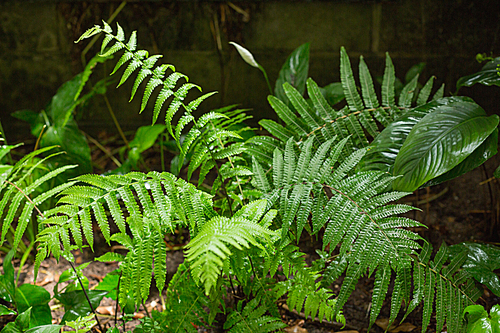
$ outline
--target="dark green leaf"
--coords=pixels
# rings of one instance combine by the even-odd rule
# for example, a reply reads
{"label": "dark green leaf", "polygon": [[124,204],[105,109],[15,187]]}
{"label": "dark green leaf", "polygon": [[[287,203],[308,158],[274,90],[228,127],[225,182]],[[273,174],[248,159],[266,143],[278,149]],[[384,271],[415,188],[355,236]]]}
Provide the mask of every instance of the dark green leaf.
{"label": "dark green leaf", "polygon": [[498,69],[498,66],[500,66],[500,57],[498,57],[490,61],[478,72],[471,75],[465,76],[460,78],[457,82],[457,92],[460,87],[464,86],[468,87],[472,86],[477,83],[479,83],[488,86],[495,85],[500,86],[500,77]]}
{"label": "dark green leaf", "polygon": [[496,154],[498,150],[498,129],[495,129],[490,135],[477,149],[458,165],[449,171],[444,174],[433,179],[424,184],[422,187],[432,186],[453,179],[470,171],[476,168],[482,164],[487,160]]}
{"label": "dark green leaf", "polygon": [[466,307],[464,311],[463,316],[467,321],[467,333],[500,333],[500,305],[494,305],[490,312],[490,317],[481,305],[471,305]]}
{"label": "dark green leaf", "polygon": [[374,140],[370,145],[366,154],[358,165],[358,170],[364,171],[369,170],[380,170],[386,172],[392,173],[393,168],[396,157],[413,127],[425,116],[440,107],[456,100],[453,98],[446,98],[431,102],[408,111],[397,119],[383,130]]}
{"label": "dark green leaf", "polygon": [[150,148],[156,141],[159,135],[165,130],[166,126],[164,125],[157,124],[152,126],[142,126],[137,129],[134,139],[129,143],[130,147],[137,147],[139,154],[146,150]]}
{"label": "dark green leaf", "polygon": [[73,164],[77,163],[79,167],[65,173],[66,178],[72,178],[82,174],[92,172],[90,149],[85,136],[80,131],[75,121],[71,119],[64,128],[57,128],[53,126],[48,128],[42,138],[40,143],[42,147],[57,145],[61,147],[60,150],[66,152],[66,154],[58,156],[48,161],[51,163],[56,163],[63,165]]}
{"label": "dark green leaf", "polygon": [[1,304],[0,305],[0,316],[7,315],[13,315],[17,313],[14,310],[10,309],[5,306]]}
{"label": "dark green leaf", "polygon": [[120,277],[118,274],[119,274],[117,270],[116,270],[107,274],[104,278],[95,288],[95,290],[109,291],[107,297],[109,297],[114,300],[116,300],[116,297],[117,289]]}
{"label": "dark green leaf", "polygon": [[285,103],[287,106],[291,106],[285,94],[283,88],[283,84],[287,82],[297,89],[300,94],[304,95],[309,66],[309,43],[305,43],[293,51],[289,56],[283,65],[279,73],[279,75],[275,85],[275,96]]}
{"label": "dark green leaf", "polygon": [[322,94],[330,105],[331,106],[332,106],[344,100],[345,98],[343,87],[341,82],[334,82],[322,88],[321,87],[319,88]]}
{"label": "dark green leaf", "polygon": [[500,296],[500,280],[494,272],[496,269],[500,269],[500,247],[494,246],[489,244],[473,243],[466,242],[454,245],[449,247],[451,257],[460,252],[465,248],[468,250],[468,257],[462,267],[466,271],[474,277],[479,282],[483,284],[491,290],[495,295]]}
{"label": "dark green leaf", "polygon": [[481,145],[496,128],[499,122],[499,118],[496,114],[488,117],[483,109],[469,98],[461,97],[457,97],[446,105],[438,106],[433,112],[428,114],[412,128],[398,154],[394,164],[394,175],[403,176],[393,181],[393,189],[401,191],[413,191],[428,181],[451,170],[471,154],[477,147]]}
{"label": "dark green leaf", "polygon": [[[72,321],[76,319],[80,316],[81,317],[89,315],[91,313],[91,309],[88,303],[84,293],[81,291],[73,291],[65,293],[55,296],[63,305],[66,311],[61,321],[63,324],[67,321]],[[94,309],[98,307],[102,299],[108,292],[106,291],[88,290],[87,293],[88,296]]]}
{"label": "dark green leaf", "polygon": [[25,332],[26,333],[56,333],[60,332],[60,331],[63,326],[61,325],[41,325],[43,326],[38,326],[30,329]]}
{"label": "dark green leaf", "polygon": [[425,62],[421,62],[421,63],[415,65],[410,68],[407,72],[405,76],[405,82],[408,83],[416,76],[422,73],[423,69],[425,68],[426,64]]}
{"label": "dark green leaf", "polygon": [[500,178],[500,165],[499,165],[494,172],[493,175],[495,178]]}
{"label": "dark green leaf", "polygon": [[10,114],[16,118],[25,121],[29,123],[32,135],[38,137],[43,127],[46,123],[43,114],[44,111],[40,112],[35,112],[31,110],[19,110]]}
{"label": "dark green leaf", "polygon": [[30,328],[37,326],[51,324],[52,322],[51,311],[48,304],[51,298],[49,292],[43,288],[39,286],[28,284],[22,284],[16,291],[15,299],[19,312],[23,312],[31,308],[31,315]]}
{"label": "dark green leaf", "polygon": [[25,311],[17,316],[14,322],[9,323],[3,328],[1,332],[4,333],[19,333],[24,332],[31,327],[32,327],[31,322],[32,315],[31,311],[31,307]]}
{"label": "dark green leaf", "polygon": [[17,249],[11,249],[3,259],[3,263],[4,275],[0,275],[0,297],[8,302],[12,302],[15,294],[16,289],[14,277],[14,269],[11,261]]}

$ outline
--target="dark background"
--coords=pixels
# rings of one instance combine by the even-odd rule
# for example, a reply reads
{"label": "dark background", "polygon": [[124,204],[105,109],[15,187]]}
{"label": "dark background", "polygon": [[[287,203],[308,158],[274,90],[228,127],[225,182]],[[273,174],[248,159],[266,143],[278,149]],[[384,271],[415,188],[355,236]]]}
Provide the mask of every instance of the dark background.
{"label": "dark background", "polygon": [[[251,110],[255,118],[270,117],[271,110],[266,101],[268,89],[260,72],[243,62],[228,41],[234,41],[248,48],[267,71],[273,85],[282,64],[290,52],[303,43],[311,42],[310,76],[321,86],[339,80],[339,48],[345,46],[356,72],[359,55],[363,55],[374,77],[383,74],[385,52],[389,51],[396,68],[396,75],[402,79],[411,66],[420,62],[427,63],[420,80],[422,84],[432,75],[436,76],[436,89],[442,82],[446,84],[446,95],[454,93],[456,80],[481,68],[475,59],[477,53],[500,55],[500,7],[497,0],[485,1],[441,0],[357,1],[128,1],[115,19],[124,27],[127,36],[137,29],[139,48],[164,55],[163,62],[173,64],[193,82],[203,87],[205,92],[216,90],[220,93],[203,104],[203,110],[236,103]],[[42,110],[60,86],[83,69],[82,52],[88,44],[88,39],[78,44],[73,43],[85,30],[111,16],[123,1],[38,1],[0,1],[0,119],[11,142],[25,138],[28,134],[28,127],[10,116],[11,112],[21,109]],[[129,104],[130,86],[117,89],[111,88],[107,94],[122,126],[127,130],[150,122],[152,105],[139,116],[139,97]],[[114,126],[99,95],[79,119],[79,127],[91,134]],[[459,93],[473,97],[489,114],[500,113],[497,87],[476,86],[461,89]],[[97,68],[94,81],[110,73],[113,62]],[[87,60],[99,51],[95,45],[84,55]]]}

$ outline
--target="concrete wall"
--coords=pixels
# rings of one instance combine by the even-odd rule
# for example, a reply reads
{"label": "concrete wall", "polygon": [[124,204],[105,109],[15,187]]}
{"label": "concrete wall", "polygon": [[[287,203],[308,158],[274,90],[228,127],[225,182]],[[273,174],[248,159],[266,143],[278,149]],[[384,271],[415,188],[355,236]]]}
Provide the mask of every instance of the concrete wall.
{"label": "concrete wall", "polygon": [[[500,54],[500,12],[497,8],[497,0],[441,0],[400,0],[368,2],[286,1],[220,2],[130,1],[118,15],[116,20],[124,27],[127,35],[133,30],[138,30],[139,46],[153,53],[162,53],[164,62],[174,64],[177,70],[186,74],[206,91],[218,90],[219,94],[204,105],[203,110],[234,103],[252,109],[256,118],[269,117],[270,111],[266,98],[268,91],[261,73],[243,62],[227,41],[235,41],[250,49],[259,63],[265,67],[273,84],[284,60],[293,49],[306,42],[311,42],[310,74],[321,86],[339,80],[339,48],[345,46],[356,68],[358,55],[363,54],[373,74],[382,76],[385,52],[389,51],[395,64],[398,77],[402,77],[412,65],[422,61],[428,62],[421,83],[432,75],[437,76],[437,83],[447,83],[447,92],[455,91],[454,84],[459,77],[474,72],[481,67],[474,59],[476,52]],[[116,1],[39,1],[34,2],[22,1],[4,1],[0,3],[0,118],[9,136],[20,137],[26,129],[8,115],[12,112],[21,109],[42,110],[61,84],[82,70],[81,53],[89,41],[78,44],[73,43],[86,29],[112,15],[120,3]],[[138,116],[138,101],[127,103],[131,85],[118,89],[110,89],[107,95],[125,130],[150,122],[151,109]],[[84,130],[94,133],[106,128],[113,131],[110,117],[101,98],[97,97],[79,123]],[[490,113],[499,112],[497,87],[466,88],[460,92],[472,96]],[[109,73],[113,63],[97,69],[95,79]],[[87,54],[87,60],[98,51],[95,45]]]}

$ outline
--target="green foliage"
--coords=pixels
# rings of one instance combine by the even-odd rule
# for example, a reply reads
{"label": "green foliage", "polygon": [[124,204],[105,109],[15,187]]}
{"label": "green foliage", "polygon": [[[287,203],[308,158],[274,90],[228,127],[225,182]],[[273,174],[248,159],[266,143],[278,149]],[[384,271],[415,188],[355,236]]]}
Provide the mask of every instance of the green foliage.
{"label": "green foliage", "polygon": [[265,316],[266,308],[262,306],[259,306],[257,299],[254,299],[243,307],[244,302],[240,301],[235,309],[230,313],[226,322],[224,325],[224,329],[228,329],[228,333],[258,332],[266,333],[275,331],[285,327],[286,325],[278,318],[274,318],[269,316]]}
{"label": "green foliage", "polygon": [[493,333],[500,332],[500,305],[494,305],[490,311],[489,316],[484,308],[480,305],[471,305],[464,309],[463,317],[467,320],[467,333]]}
{"label": "green foliage", "polygon": [[485,64],[479,72],[466,76],[462,77],[458,80],[456,85],[457,91],[462,87],[468,87],[472,86],[477,83],[489,86],[493,85],[500,86],[500,77],[499,73],[500,57],[492,59]]}
{"label": "green foliage", "polygon": [[72,321],[66,322],[66,325],[72,328],[73,328],[76,333],[85,333],[90,331],[92,327],[96,325],[96,321],[93,319],[94,315],[92,314],[85,317],[78,317],[76,320]]}
{"label": "green foliage", "polygon": [[[152,121],[154,125],[165,106],[165,124],[138,129],[128,156],[131,165],[140,161],[139,157],[166,129],[180,152],[174,172],[178,174],[184,163],[188,164],[187,181],[165,172],[128,172],[122,175],[83,175],[34,199],[39,200],[59,195],[58,206],[44,211],[38,236],[35,276],[43,259],[51,254],[72,260],[71,250],[94,245],[94,225],[98,226],[107,242],[118,242],[127,252],[123,255],[106,253],[99,261],[122,260],[119,275],[113,274],[95,290],[89,292],[80,268],[61,274],[62,281],[73,281],[62,294],[56,285],[56,297],[67,309],[63,321],[72,321],[88,314],[109,291],[125,309],[132,302],[137,306],[148,298],[152,283],[161,293],[167,282],[165,237],[179,227],[187,228],[190,238],[183,263],[167,285],[165,311],[154,313],[134,330],[140,332],[196,332],[196,326],[213,326],[217,314],[227,319],[219,325],[230,332],[271,332],[283,328],[277,305],[279,301],[308,317],[345,322],[341,310],[361,277],[375,275],[375,281],[370,312],[370,327],[376,321],[392,283],[390,322],[396,319],[404,302],[407,315],[423,303],[423,332],[427,329],[434,307],[439,332],[446,322],[449,333],[461,332],[461,312],[481,296],[481,290],[466,269],[469,248],[449,257],[447,246],[442,246],[431,261],[431,246],[410,229],[424,225],[401,215],[414,208],[395,202],[409,193],[389,190],[392,186],[409,191],[449,173],[451,178],[479,164],[468,159],[479,151],[485,156],[496,151],[498,117],[485,118],[483,110],[470,100],[461,98],[442,99],[442,88],[432,95],[433,77],[417,92],[420,66],[407,75],[406,84],[397,95],[394,67],[388,54],[379,100],[367,64],[360,57],[358,89],[346,50],[341,50],[341,83],[347,106],[335,111],[327,100],[328,93],[307,77],[309,45],[305,44],[292,53],[282,69],[276,91],[268,100],[285,126],[269,120],[259,122],[273,136],[256,136],[243,143],[244,133],[251,130],[242,123],[248,118],[243,111],[233,106],[205,113],[197,118],[193,113],[211,93],[187,97],[192,88],[202,90],[171,65],[154,65],[162,57],[137,48],[136,31],[128,39],[119,24],[115,35],[106,22],[87,30],[79,40],[102,34],[101,55],[106,58],[123,51],[112,74],[123,68],[119,87],[135,74],[131,99],[138,93],[141,83],[145,85],[140,112],[144,111],[155,91]],[[318,239],[320,258],[309,264],[300,248],[301,235],[307,234]],[[435,155],[422,151],[417,158],[427,161],[422,166],[408,157],[417,140],[424,147],[444,146],[444,157],[435,163]],[[448,122],[449,129],[438,129],[430,141],[423,142],[418,134],[435,122]],[[209,172],[217,173],[209,194],[188,182],[198,172],[198,185],[204,185]],[[444,138],[449,132],[460,133],[464,144],[456,149]],[[246,61],[255,67],[262,68],[247,50],[235,45]],[[343,274],[344,278],[339,294],[335,296],[328,285]],[[399,124],[406,129],[393,143],[389,132]],[[2,278],[2,293],[15,298],[9,291],[11,279]],[[15,214],[18,207],[12,206],[7,216]],[[373,151],[384,156],[379,162]],[[91,303],[84,303],[85,291]],[[14,275],[7,265],[6,275]],[[458,113],[460,117],[451,117],[450,112]],[[252,155],[251,162],[242,156]]]}

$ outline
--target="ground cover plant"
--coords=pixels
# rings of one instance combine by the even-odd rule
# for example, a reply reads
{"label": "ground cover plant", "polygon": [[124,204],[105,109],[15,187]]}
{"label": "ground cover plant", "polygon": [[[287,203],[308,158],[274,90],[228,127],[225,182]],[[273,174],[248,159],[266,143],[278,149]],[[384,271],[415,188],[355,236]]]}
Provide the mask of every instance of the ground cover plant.
{"label": "ground cover plant", "polygon": [[[32,199],[28,196],[42,183],[73,167],[69,165],[52,171],[31,183],[11,172],[42,151],[35,151],[14,168],[4,167],[6,175],[2,182],[2,209],[11,203],[2,224],[2,244],[22,201],[23,205],[9,255],[4,262],[4,275],[0,278],[1,297],[13,304],[19,316],[5,332],[57,332],[62,328],[37,315],[34,311],[46,311],[47,297],[37,303],[20,305],[22,286],[16,286],[10,261],[35,210],[37,215],[35,277],[42,261],[50,255],[73,262],[73,249],[94,246],[94,225],[108,242],[117,242],[127,251],[123,254],[108,252],[96,260],[122,262],[119,270],[110,275],[97,290],[89,290],[79,266],[65,272],[60,281],[71,281],[65,290],[54,292],[66,311],[63,323],[85,333],[93,324],[90,314],[108,291],[127,313],[147,300],[152,285],[166,292],[164,311],[151,313],[135,331],[140,332],[196,332],[196,327],[213,327],[232,332],[274,332],[286,326],[280,319],[280,308],[302,312],[307,317],[343,322],[342,308],[362,276],[375,276],[369,326],[374,325],[392,284],[390,322],[406,316],[423,303],[422,333],[426,330],[435,312],[438,332],[446,325],[448,332],[462,332],[466,326],[460,314],[481,296],[480,277],[471,272],[480,264],[471,260],[471,248],[463,244],[449,248],[444,243],[433,257],[433,247],[410,228],[425,226],[403,215],[414,208],[396,202],[416,189],[449,180],[477,167],[497,152],[499,117],[486,115],[483,109],[468,97],[443,97],[443,87],[432,94],[433,77],[417,93],[418,75],[413,76],[396,97],[394,66],[388,54],[380,99],[375,92],[372,77],[362,56],[359,67],[360,96],[347,53],[341,48],[341,83],[347,106],[335,111],[323,91],[294,60],[308,57],[308,46],[299,47],[283,67],[275,92],[267,99],[283,123],[264,119],[259,124],[271,134],[242,139],[251,130],[242,123],[248,118],[242,110],[229,107],[196,116],[200,104],[215,93],[195,94],[202,90],[171,65],[155,65],[162,57],[138,49],[135,31],[128,38],[119,24],[115,33],[107,23],[89,29],[78,41],[102,34],[101,57],[120,56],[111,75],[123,71],[118,86],[133,79],[131,100],[144,85],[140,113],[153,104],[152,124],[156,123],[165,109],[165,123],[160,125],[174,141],[180,154],[172,172],[127,172],[111,175],[84,174]],[[190,236],[184,262],[171,280],[167,282],[165,237],[179,228],[186,228]],[[307,261],[299,241],[306,234],[317,240],[317,259]],[[39,204],[58,195],[57,206],[36,212]],[[329,286],[343,274],[344,280],[338,296]],[[238,47],[248,62],[262,69],[247,50]],[[186,180],[176,176],[185,164],[187,168]],[[482,264],[483,272],[492,273],[496,266]],[[117,321],[107,332],[121,332]],[[493,261],[495,248],[489,250],[486,260]],[[14,311],[3,305],[2,315]],[[150,136],[154,142],[159,133]]]}

